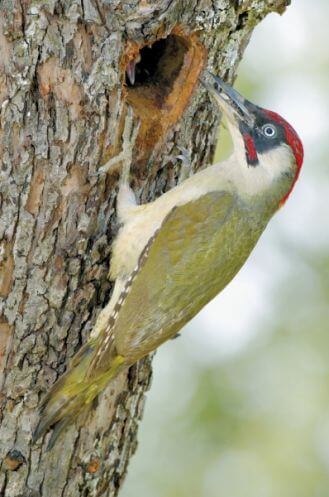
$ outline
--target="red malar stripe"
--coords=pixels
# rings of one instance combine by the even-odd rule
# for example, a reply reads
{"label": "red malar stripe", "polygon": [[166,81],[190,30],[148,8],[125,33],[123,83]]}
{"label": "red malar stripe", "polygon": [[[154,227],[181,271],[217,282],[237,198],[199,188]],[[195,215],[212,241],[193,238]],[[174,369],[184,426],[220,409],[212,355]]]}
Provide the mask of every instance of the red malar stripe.
{"label": "red malar stripe", "polygon": [[254,141],[250,134],[244,132],[243,137],[246,151],[248,158],[248,162],[253,163],[258,162],[258,157]]}

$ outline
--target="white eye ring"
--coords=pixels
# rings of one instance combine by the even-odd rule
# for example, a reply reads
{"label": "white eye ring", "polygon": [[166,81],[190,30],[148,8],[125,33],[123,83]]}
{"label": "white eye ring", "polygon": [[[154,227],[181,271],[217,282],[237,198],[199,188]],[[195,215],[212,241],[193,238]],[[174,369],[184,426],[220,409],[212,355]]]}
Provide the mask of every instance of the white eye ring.
{"label": "white eye ring", "polygon": [[268,138],[274,138],[277,134],[277,130],[275,126],[271,124],[266,124],[262,127],[262,131],[265,137],[266,136]]}

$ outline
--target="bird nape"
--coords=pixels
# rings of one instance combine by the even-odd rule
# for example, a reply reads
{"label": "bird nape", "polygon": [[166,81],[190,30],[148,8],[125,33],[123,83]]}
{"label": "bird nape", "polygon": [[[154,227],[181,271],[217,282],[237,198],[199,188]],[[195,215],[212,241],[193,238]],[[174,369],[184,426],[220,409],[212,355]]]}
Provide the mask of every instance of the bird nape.
{"label": "bird nape", "polygon": [[132,109],[128,107],[123,135],[123,152],[99,170],[102,175],[112,168],[115,162],[123,162],[117,202],[117,213],[121,227],[113,245],[110,276],[115,282],[111,299],[99,316],[88,341],[74,357],[66,373],[57,380],[42,404],[39,422],[34,433],[35,441],[53,427],[52,434],[48,443],[51,448],[65,427],[75,420],[76,416],[90,406],[95,398],[119,372],[127,368],[172,337],[230,282],[245,262],[271,217],[289,196],[298,177],[303,162],[303,147],[297,134],[283,118],[248,101],[219,77],[206,73],[202,83],[214,98],[227,120],[233,143],[233,153],[227,160],[205,168],[148,204],[139,207],[129,184],[129,173],[138,127],[134,122]]}

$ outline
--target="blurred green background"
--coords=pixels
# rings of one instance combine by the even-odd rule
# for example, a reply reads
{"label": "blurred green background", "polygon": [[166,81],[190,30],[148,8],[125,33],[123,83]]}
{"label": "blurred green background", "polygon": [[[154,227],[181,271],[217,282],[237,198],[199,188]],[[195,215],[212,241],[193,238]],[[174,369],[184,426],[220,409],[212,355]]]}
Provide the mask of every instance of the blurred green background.
{"label": "blurred green background", "polygon": [[[164,345],[155,356],[153,386],[148,396],[144,419],[139,432],[139,448],[130,465],[127,480],[120,497],[329,497],[329,251],[329,177],[328,172],[329,114],[329,0],[295,0],[283,16],[271,15],[256,30],[239,69],[239,76],[236,86],[243,94],[260,105],[278,111],[292,123],[303,139],[305,150],[305,162],[300,180],[286,206],[275,216],[247,264],[227,289],[190,323],[180,338]],[[225,149],[225,143],[220,142],[220,150]]]}

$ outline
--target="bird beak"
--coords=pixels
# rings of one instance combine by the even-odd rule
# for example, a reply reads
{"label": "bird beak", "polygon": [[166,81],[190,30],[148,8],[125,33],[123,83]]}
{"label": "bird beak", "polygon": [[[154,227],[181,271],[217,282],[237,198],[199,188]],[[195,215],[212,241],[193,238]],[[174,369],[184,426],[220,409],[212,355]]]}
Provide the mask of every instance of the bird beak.
{"label": "bird beak", "polygon": [[243,122],[252,128],[255,123],[255,117],[252,112],[248,108],[248,101],[232,87],[226,83],[219,77],[214,75],[208,71],[207,72],[209,82],[204,79],[199,79],[202,84],[214,97],[227,118],[234,121]]}
{"label": "bird beak", "polygon": [[132,86],[134,86],[136,78],[136,66],[141,60],[141,56],[139,52],[134,58],[128,62],[126,69],[126,74],[131,85]]}
{"label": "bird beak", "polygon": [[133,86],[135,82],[135,74],[136,62],[134,61],[130,61],[127,66],[126,69],[126,73],[130,83]]}

